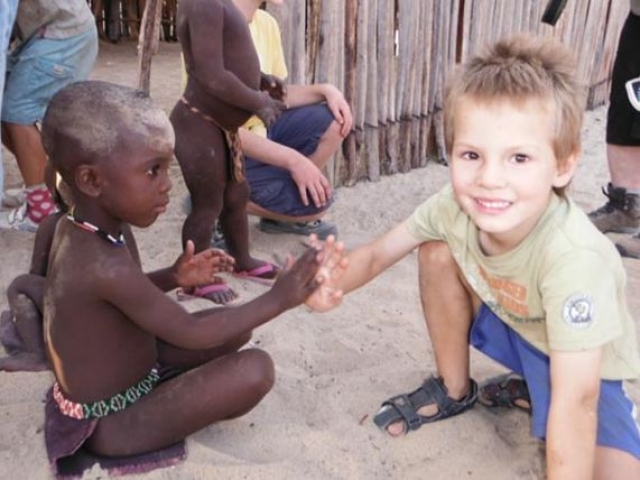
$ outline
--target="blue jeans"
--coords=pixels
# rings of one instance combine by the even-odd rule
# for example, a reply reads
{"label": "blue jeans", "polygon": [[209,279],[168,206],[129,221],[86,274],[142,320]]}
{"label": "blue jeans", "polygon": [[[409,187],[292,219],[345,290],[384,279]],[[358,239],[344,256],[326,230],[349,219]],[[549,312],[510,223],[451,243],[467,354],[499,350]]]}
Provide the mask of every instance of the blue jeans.
{"label": "blue jeans", "polygon": [[[270,211],[291,216],[301,216],[314,215],[328,209],[334,199],[330,198],[325,206],[318,208],[312,202],[306,207],[303,203],[297,185],[288,170],[263,163],[245,156],[245,165],[246,175],[250,188],[250,198],[252,202]],[[308,157],[317,149],[319,141],[334,120],[332,113],[325,104],[316,104],[286,110],[269,128],[267,134],[269,139],[275,142],[289,147]]]}
{"label": "blue jeans", "polygon": [[[9,44],[9,40],[16,14],[18,4],[18,0],[0,0],[0,92],[4,91],[6,63],[6,56]],[[0,147],[0,202],[4,193],[4,175],[2,155],[2,147]],[[0,111],[2,107],[2,101],[3,95],[0,94]]]}

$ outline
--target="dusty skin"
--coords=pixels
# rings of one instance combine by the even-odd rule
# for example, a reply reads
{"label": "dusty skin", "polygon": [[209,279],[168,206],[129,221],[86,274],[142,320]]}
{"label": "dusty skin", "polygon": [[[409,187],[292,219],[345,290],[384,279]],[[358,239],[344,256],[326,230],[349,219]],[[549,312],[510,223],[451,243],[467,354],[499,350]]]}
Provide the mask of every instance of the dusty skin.
{"label": "dusty skin", "polygon": [[[263,402],[245,417],[211,426],[187,439],[188,459],[178,467],[125,478],[145,480],[191,480],[195,478],[254,479],[435,479],[460,478],[505,480],[542,478],[538,443],[528,436],[528,417],[520,411],[494,413],[479,406],[459,417],[423,428],[405,437],[393,439],[380,433],[370,420],[381,402],[389,396],[414,388],[433,368],[419,305],[415,254],[409,256],[364,288],[349,295],[340,308],[319,316],[300,308],[285,313],[281,319],[257,330],[253,339],[274,358],[276,366],[276,385]],[[447,168],[431,163],[428,167],[407,174],[384,178],[378,183],[361,183],[351,188],[338,188],[338,197],[328,219],[335,222],[348,249],[369,240],[396,224],[447,180]],[[0,374],[0,478],[50,479],[42,433],[44,395],[52,380],[49,372]],[[175,161],[171,168],[174,183],[169,210],[149,229],[135,232],[146,271],[170,264],[180,251],[182,225],[185,219],[180,206],[186,191]],[[599,190],[608,180],[604,151],[605,107],[587,114],[583,135],[583,155],[571,193],[587,211],[600,205],[604,197]],[[159,54],[153,58],[151,94],[167,114],[179,98],[181,77],[178,45],[161,43]],[[0,231],[0,309],[7,309],[6,288],[15,276],[28,271],[34,234]],[[136,86],[138,60],[133,42],[116,46],[102,43],[98,62],[91,77]],[[266,234],[256,230],[257,219],[250,217],[248,224],[253,254],[264,259],[284,258],[287,253],[301,253],[300,237]],[[640,323],[640,260],[624,260],[629,279],[628,289],[631,312]],[[477,380],[503,372],[496,364],[474,352],[472,356],[472,372]],[[264,287],[226,275],[226,279],[245,301],[264,291]],[[6,186],[19,185],[19,174],[12,158],[5,154]],[[182,304],[191,310],[211,307],[208,301],[196,300]],[[628,385],[629,395],[640,405],[640,383]],[[106,478],[98,468],[84,475],[86,479]]]}

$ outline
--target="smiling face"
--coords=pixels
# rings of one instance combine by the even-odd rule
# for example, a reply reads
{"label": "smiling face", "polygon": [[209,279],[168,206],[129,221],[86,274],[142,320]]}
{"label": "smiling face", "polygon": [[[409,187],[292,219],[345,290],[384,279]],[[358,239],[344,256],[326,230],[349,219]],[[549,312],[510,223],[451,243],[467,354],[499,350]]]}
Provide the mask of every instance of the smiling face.
{"label": "smiling face", "polygon": [[559,163],[553,149],[555,114],[553,103],[540,100],[532,100],[516,103],[506,100],[483,102],[463,96],[454,106],[454,129],[451,153],[451,179],[457,201],[478,228],[481,246],[488,255],[500,254],[515,248],[532,230],[547,208],[553,193],[553,189],[567,185],[573,175],[576,159],[573,155]]}

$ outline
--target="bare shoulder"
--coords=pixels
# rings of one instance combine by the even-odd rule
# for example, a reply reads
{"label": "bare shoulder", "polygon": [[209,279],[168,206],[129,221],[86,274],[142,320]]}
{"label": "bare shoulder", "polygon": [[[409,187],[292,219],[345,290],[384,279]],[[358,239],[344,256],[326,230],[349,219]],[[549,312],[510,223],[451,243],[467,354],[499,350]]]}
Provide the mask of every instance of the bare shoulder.
{"label": "bare shoulder", "polygon": [[[143,273],[137,261],[138,256],[136,246],[127,244],[120,246],[112,245],[96,235],[73,226],[67,222],[61,222],[56,230],[51,249],[49,275],[53,282],[66,290],[73,289],[78,289],[85,292],[116,283],[120,286],[125,287],[129,281],[135,281],[136,277],[142,277]],[[65,293],[52,285],[53,290],[60,294]],[[131,238],[130,231],[126,236]]]}

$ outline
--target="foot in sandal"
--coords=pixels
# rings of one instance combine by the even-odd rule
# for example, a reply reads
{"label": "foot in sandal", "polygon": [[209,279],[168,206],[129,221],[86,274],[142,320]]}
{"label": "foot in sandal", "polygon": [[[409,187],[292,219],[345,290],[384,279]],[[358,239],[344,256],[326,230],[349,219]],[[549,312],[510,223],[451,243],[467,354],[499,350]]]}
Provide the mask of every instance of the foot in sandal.
{"label": "foot in sandal", "polygon": [[441,420],[460,414],[473,407],[478,397],[478,388],[476,382],[471,378],[470,383],[470,392],[461,399],[454,399],[448,395],[448,391],[441,377],[431,376],[417,389],[407,394],[398,395],[390,398],[382,404],[381,408],[374,418],[374,423],[391,436],[398,436],[419,428],[425,424]]}

